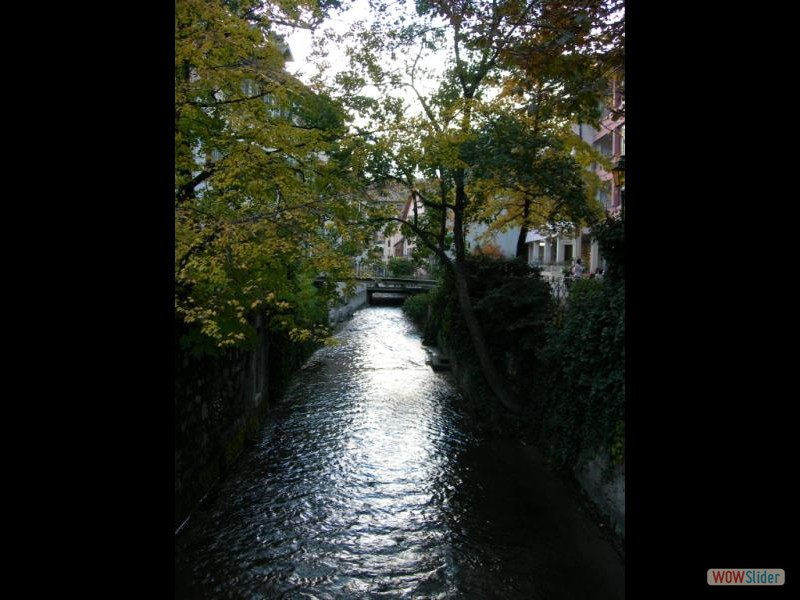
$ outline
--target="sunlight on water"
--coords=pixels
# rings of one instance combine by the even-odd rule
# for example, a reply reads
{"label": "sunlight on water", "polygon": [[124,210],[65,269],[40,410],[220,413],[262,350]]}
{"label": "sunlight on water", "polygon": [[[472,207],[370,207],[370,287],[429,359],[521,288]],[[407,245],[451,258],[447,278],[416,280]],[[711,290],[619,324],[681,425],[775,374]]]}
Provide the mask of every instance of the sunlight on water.
{"label": "sunlight on water", "polygon": [[[340,344],[319,350],[303,367],[283,398],[273,409],[258,447],[246,454],[217,491],[208,506],[194,514],[185,533],[176,542],[176,598],[534,598],[542,587],[536,569],[543,553],[526,547],[537,541],[532,533],[524,534],[524,523],[531,520],[524,504],[510,508],[518,519],[501,524],[481,507],[493,511],[496,500],[486,489],[508,485],[508,479],[487,483],[495,469],[494,459],[485,452],[472,453],[478,443],[459,407],[462,404],[446,375],[434,372],[426,364],[419,334],[398,308],[370,308],[356,313],[337,335]],[[548,598],[583,598],[568,589],[564,595],[550,592]],[[553,566],[538,567],[539,572],[553,572]]]}

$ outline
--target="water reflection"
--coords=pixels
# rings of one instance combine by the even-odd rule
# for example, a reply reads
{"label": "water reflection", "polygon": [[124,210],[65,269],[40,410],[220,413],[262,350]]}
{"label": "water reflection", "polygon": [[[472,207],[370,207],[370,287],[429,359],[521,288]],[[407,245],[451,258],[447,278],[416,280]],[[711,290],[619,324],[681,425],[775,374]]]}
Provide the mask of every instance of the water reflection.
{"label": "water reflection", "polygon": [[513,449],[498,477],[490,475],[498,465],[495,452],[470,433],[468,421],[458,408],[459,398],[446,377],[427,368],[419,336],[398,308],[372,308],[358,312],[339,334],[340,345],[322,349],[311,358],[273,414],[256,451],[247,454],[204,509],[197,512],[176,542],[176,596],[180,598],[338,598],[382,597],[401,598],[521,597],[566,598],[613,597],[606,595],[584,595],[580,586],[563,584],[563,573],[572,578],[584,563],[569,558],[576,553],[553,542],[553,529],[540,526],[550,518],[536,508],[531,489],[513,487],[520,476]]}

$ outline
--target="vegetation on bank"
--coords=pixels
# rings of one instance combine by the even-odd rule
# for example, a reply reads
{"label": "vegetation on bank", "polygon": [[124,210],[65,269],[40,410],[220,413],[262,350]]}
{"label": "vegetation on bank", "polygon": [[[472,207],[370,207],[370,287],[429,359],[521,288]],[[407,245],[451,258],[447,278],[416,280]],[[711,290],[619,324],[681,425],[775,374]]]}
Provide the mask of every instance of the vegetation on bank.
{"label": "vegetation on bank", "polygon": [[[609,219],[593,231],[610,263],[606,279],[584,279],[574,283],[564,304],[556,302],[550,292],[550,287],[537,270],[520,261],[494,260],[484,256],[469,259],[470,294],[497,368],[517,395],[525,401],[520,421],[533,439],[559,465],[572,468],[581,458],[601,452],[606,453],[612,465],[625,463],[625,346],[624,221]],[[403,310],[424,328],[424,342],[444,346],[456,354],[456,364],[463,370],[474,370],[477,363],[468,334],[457,310],[453,283],[446,275],[440,287],[425,294],[409,298]]]}
{"label": "vegetation on bank", "polygon": [[[188,328],[180,347],[198,355],[256,346],[259,337],[249,322],[252,314],[263,311],[269,332],[285,332],[293,342],[322,341],[330,334],[313,306],[337,301],[340,281],[352,284],[354,260],[374,245],[375,233],[395,227],[415,243],[416,254],[435,258],[453,281],[459,308],[482,373],[494,396],[510,410],[518,409],[519,395],[506,388],[485,341],[495,333],[480,326],[497,305],[497,297],[486,297],[483,307],[474,307],[468,298],[467,231],[480,222],[492,233],[518,228],[518,255],[522,254],[528,229],[594,224],[603,212],[596,195],[599,182],[588,165],[608,162],[571,130],[574,123],[599,124],[611,79],[623,76],[624,6],[621,0],[545,3],[537,8],[513,2],[369,2],[369,17],[355,21],[347,32],[321,31],[322,39],[343,49],[349,60],[336,73],[319,57],[320,74],[305,83],[285,70],[291,51],[280,32],[284,26],[318,27],[330,11],[337,12],[351,3],[325,0],[249,1],[178,0],[175,15],[175,317]],[[401,217],[385,203],[371,201],[370,192],[389,183],[405,185],[412,200]],[[399,98],[411,88],[416,92],[415,110]],[[428,71],[421,65],[434,57],[446,68]],[[412,266],[394,261],[389,270],[398,274]]]}
{"label": "vegetation on bank", "polygon": [[607,451],[615,464],[624,463],[625,381],[625,356],[624,281],[588,279],[574,282],[566,308],[558,311],[549,325],[545,342],[540,349],[539,356],[543,366],[538,386],[539,394],[531,408],[537,436],[550,450],[560,464],[572,465],[586,452]]}
{"label": "vegetation on bank", "polygon": [[[486,395],[515,410],[520,399],[529,415],[538,406],[541,437],[583,439],[587,422],[562,409],[562,397],[589,393],[581,410],[624,431],[624,413],[597,405],[622,379],[601,375],[606,383],[587,388],[578,368],[568,369],[558,361],[579,345],[594,351],[583,336],[604,332],[613,319],[605,313],[625,299],[576,288],[573,313],[559,313],[539,275],[524,264],[468,256],[467,232],[477,224],[486,224],[490,234],[516,227],[521,255],[528,229],[594,224],[603,211],[596,199],[598,181],[587,166],[608,163],[572,132],[572,123],[598,123],[610,76],[624,77],[624,25],[622,0],[545,3],[536,10],[515,2],[370,2],[376,18],[362,20],[328,41],[346,49],[351,64],[338,74],[324,68],[311,84],[300,81],[285,69],[290,50],[279,33],[281,25],[315,28],[327,14],[351,3],[346,0],[229,1],[177,0],[175,7],[175,296],[176,365],[224,361],[278,340],[286,347],[271,346],[270,361],[289,366],[303,349],[328,338],[327,307],[339,298],[341,282],[352,284],[354,260],[374,245],[375,234],[395,226],[415,244],[415,259],[436,258],[444,276],[441,289],[409,302],[409,309],[426,318],[426,338],[443,338],[486,384]],[[369,192],[390,182],[405,185],[413,201],[402,218],[386,203],[372,202]],[[425,86],[416,85],[431,76],[420,66],[439,51],[445,68]],[[194,397],[176,394],[176,424],[190,408]],[[415,89],[420,110],[410,110],[395,92]],[[412,262],[393,260],[388,269],[395,275],[411,274]],[[223,397],[230,414],[239,409],[234,393]],[[582,368],[599,370],[599,365],[575,359]],[[609,244],[609,254],[624,250],[624,243]],[[176,448],[198,442],[176,437]],[[602,316],[607,320],[590,326],[584,321]],[[581,450],[570,446],[562,454],[567,457]],[[379,90],[378,99],[364,91]]]}

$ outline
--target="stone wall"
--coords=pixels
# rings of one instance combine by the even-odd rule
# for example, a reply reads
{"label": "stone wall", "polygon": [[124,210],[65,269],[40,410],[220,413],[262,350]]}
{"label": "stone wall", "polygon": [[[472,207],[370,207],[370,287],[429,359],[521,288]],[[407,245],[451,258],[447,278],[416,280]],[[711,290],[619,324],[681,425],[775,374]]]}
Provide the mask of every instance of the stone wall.
{"label": "stone wall", "polygon": [[[575,480],[591,502],[608,521],[615,534],[624,540],[625,534],[625,465],[609,467],[606,451],[601,451],[579,462],[572,471]],[[450,359],[455,383],[467,403],[469,412],[481,421],[487,432],[502,435],[526,435],[518,428],[519,420],[499,408],[499,403],[485,400],[493,397],[477,367],[471,364],[466,351],[461,352],[449,346],[440,334],[437,340],[439,346]]]}
{"label": "stone wall", "polygon": [[624,539],[625,535],[625,465],[616,466],[610,469],[606,452],[600,452],[593,457],[580,463],[574,470],[575,476],[581,487],[593,503],[608,520],[615,533]]}
{"label": "stone wall", "polygon": [[[262,341],[258,347],[250,351],[232,349],[219,356],[194,357],[180,347],[178,339],[183,331],[176,331],[175,400],[175,527],[179,527],[249,442],[256,440],[270,403],[278,398],[282,387],[296,369],[300,367],[315,348],[312,344],[299,345],[289,342],[285,335],[270,333],[264,325],[264,315],[256,314],[251,317]],[[329,311],[329,320],[332,325],[345,320],[367,303],[366,284],[358,283],[353,296],[345,296],[342,287],[340,304]]]}
{"label": "stone wall", "polygon": [[310,345],[302,346],[291,344],[285,336],[268,333],[262,315],[256,314],[253,321],[262,342],[253,350],[232,349],[219,356],[194,357],[181,349],[176,340],[175,405],[175,525],[177,529],[249,442],[256,440],[269,405],[279,394],[290,374],[300,366],[314,348]]}
{"label": "stone wall", "polygon": [[367,304],[366,283],[356,283],[355,292],[351,297],[344,294],[343,285],[340,289],[340,304],[330,309],[329,314],[329,324],[334,325],[351,317],[354,312]]}

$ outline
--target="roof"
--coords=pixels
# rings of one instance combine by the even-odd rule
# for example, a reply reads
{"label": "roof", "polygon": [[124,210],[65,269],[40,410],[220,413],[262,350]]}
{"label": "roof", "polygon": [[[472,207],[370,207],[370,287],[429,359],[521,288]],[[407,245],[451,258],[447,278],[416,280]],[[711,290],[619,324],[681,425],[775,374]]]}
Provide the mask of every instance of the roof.
{"label": "roof", "polygon": [[528,231],[525,242],[527,243],[534,242],[542,240],[546,240],[548,238],[535,230],[530,230],[532,231]]}

